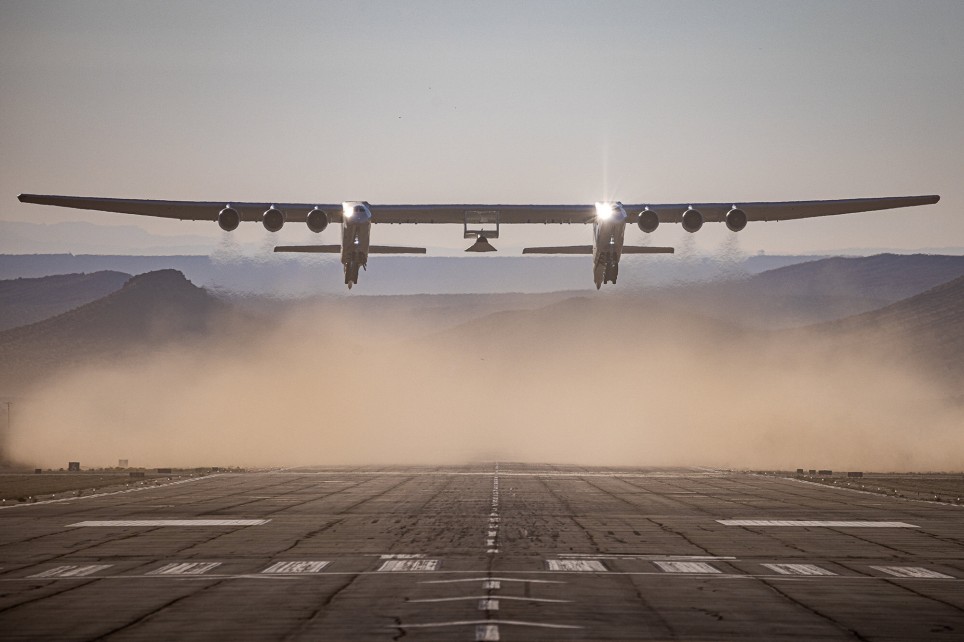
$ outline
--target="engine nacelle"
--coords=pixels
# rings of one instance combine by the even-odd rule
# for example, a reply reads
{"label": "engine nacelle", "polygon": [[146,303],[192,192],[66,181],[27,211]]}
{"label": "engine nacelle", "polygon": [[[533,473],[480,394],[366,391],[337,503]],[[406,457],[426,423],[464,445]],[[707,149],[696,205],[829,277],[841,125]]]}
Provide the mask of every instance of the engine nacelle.
{"label": "engine nacelle", "polygon": [[729,231],[738,232],[745,228],[748,220],[745,212],[738,208],[734,207],[725,215],[725,223]]}
{"label": "engine nacelle", "polygon": [[262,217],[263,226],[270,232],[277,232],[282,228],[285,222],[285,216],[283,212],[273,206],[265,211]]}
{"label": "engine nacelle", "polygon": [[230,207],[226,207],[219,212],[217,220],[219,226],[224,230],[229,232],[235,230],[239,225],[241,219],[238,211]]}
{"label": "engine nacelle", "polygon": [[307,225],[310,230],[315,233],[321,233],[327,228],[329,221],[327,214],[322,210],[315,208],[308,213],[306,220]]}
{"label": "engine nacelle", "polygon": [[697,209],[689,208],[683,215],[681,221],[683,229],[690,233],[694,233],[701,229],[704,219],[702,215]]}
{"label": "engine nacelle", "polygon": [[658,215],[653,211],[647,208],[639,213],[638,224],[639,229],[645,233],[651,233],[655,231],[659,224]]}

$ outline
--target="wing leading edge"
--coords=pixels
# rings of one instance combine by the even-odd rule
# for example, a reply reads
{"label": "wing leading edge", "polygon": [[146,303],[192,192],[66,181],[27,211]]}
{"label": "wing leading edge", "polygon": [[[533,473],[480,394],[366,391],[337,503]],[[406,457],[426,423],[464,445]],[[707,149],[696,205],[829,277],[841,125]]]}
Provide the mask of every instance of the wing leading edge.
{"label": "wing leading edge", "polygon": [[[325,210],[331,222],[341,222],[342,203],[308,203],[146,200],[27,194],[20,194],[19,202],[81,209],[185,220],[216,220],[220,211],[228,206],[238,211],[243,222],[261,221],[265,211],[273,207],[284,212],[286,222],[305,222],[308,214],[315,209]],[[660,223],[680,223],[685,212],[691,209],[699,210],[706,222],[723,222],[728,211],[737,207],[746,213],[748,221],[779,221],[917,206],[937,203],[940,197],[935,195],[808,201],[653,204],[644,203],[624,205],[628,223],[637,223],[640,212],[648,209],[656,213]],[[592,222],[596,215],[595,205],[446,204],[398,205],[368,204],[374,223],[401,224],[463,224],[467,217],[484,216],[494,217],[501,224],[583,224]]]}

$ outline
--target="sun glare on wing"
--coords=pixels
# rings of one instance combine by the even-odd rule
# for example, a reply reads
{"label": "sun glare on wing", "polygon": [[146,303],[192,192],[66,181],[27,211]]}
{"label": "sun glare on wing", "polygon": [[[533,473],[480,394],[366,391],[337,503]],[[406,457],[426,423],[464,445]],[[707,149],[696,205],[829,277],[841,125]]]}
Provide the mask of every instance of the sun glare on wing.
{"label": "sun glare on wing", "polygon": [[597,219],[602,220],[608,220],[613,216],[614,212],[612,204],[607,202],[596,202],[595,205]]}

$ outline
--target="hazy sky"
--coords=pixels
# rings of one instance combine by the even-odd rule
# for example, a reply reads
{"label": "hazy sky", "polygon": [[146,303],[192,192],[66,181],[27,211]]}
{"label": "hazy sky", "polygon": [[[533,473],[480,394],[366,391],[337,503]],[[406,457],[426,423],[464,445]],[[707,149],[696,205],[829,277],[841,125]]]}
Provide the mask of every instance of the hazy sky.
{"label": "hazy sky", "polygon": [[[175,199],[298,201],[590,203],[607,197],[629,202],[777,200],[940,193],[941,204],[916,210],[846,216],[833,220],[751,225],[738,236],[744,251],[794,252],[863,247],[924,248],[964,244],[964,1],[950,1],[504,2],[0,2],[0,221],[140,223],[157,234],[208,234],[215,245],[222,234],[214,223],[186,223],[20,205],[18,192]],[[459,227],[375,228],[375,242],[403,242],[464,248]],[[588,243],[589,229],[581,226],[553,229],[538,226],[503,230],[503,250],[532,243]],[[696,247],[710,251],[724,243],[729,232],[718,224],[696,234]],[[680,244],[687,233],[667,225],[651,237],[656,244]],[[311,236],[301,226],[289,226],[271,240],[300,243]],[[249,224],[242,241],[269,235],[258,224]],[[336,242],[333,230],[319,240]]]}

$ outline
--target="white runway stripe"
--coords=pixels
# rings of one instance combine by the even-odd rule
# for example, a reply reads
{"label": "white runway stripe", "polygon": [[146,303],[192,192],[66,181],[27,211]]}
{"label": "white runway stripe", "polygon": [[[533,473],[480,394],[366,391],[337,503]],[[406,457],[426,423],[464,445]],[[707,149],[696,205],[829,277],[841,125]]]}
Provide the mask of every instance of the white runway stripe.
{"label": "white runway stripe", "polygon": [[476,642],[497,642],[500,640],[500,636],[498,626],[494,624],[480,624],[476,626],[475,639]]}
{"label": "white runway stripe", "polygon": [[719,523],[728,526],[762,526],[785,527],[866,527],[891,528],[919,528],[916,526],[902,522],[886,521],[846,521],[824,520],[715,520]]}
{"label": "white runway stripe", "polygon": [[608,570],[599,560],[547,560],[548,570],[553,571],[597,572],[605,572]]}
{"label": "white runway stripe", "polygon": [[707,563],[701,562],[686,562],[664,561],[654,561],[653,563],[662,570],[668,573],[719,573],[720,571]]}
{"label": "white runway stripe", "polygon": [[927,578],[954,579],[952,576],[920,567],[890,566],[871,566],[870,568],[883,572],[896,577],[907,578]]}
{"label": "white runway stripe", "polygon": [[148,573],[148,575],[201,575],[214,568],[220,566],[220,562],[208,563],[188,563],[170,563]]}
{"label": "white runway stripe", "polygon": [[87,565],[81,566],[69,565],[59,566],[37,574],[29,576],[31,578],[50,578],[85,577],[97,572],[112,567],[111,563],[104,565]]}
{"label": "white runway stripe", "polygon": [[498,599],[486,598],[479,601],[478,610],[487,611],[495,611],[499,610],[499,603]]}
{"label": "white runway stripe", "polygon": [[761,565],[783,575],[829,576],[837,574],[815,565],[807,564],[763,564]]}
{"label": "white runway stripe", "polygon": [[317,573],[329,565],[329,561],[291,561],[287,562],[277,562],[260,572],[264,574],[292,574]]}
{"label": "white runway stripe", "polygon": [[438,569],[439,565],[439,560],[435,559],[422,559],[418,560],[389,560],[384,562],[377,570],[380,572],[397,572],[420,571],[434,571]]}
{"label": "white runway stripe", "polygon": [[267,524],[270,520],[264,519],[245,519],[225,520],[195,519],[193,520],[111,520],[87,521],[71,524],[67,527],[154,527],[177,526],[253,526]]}

